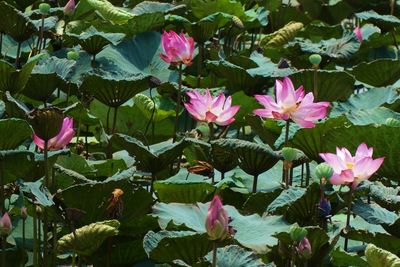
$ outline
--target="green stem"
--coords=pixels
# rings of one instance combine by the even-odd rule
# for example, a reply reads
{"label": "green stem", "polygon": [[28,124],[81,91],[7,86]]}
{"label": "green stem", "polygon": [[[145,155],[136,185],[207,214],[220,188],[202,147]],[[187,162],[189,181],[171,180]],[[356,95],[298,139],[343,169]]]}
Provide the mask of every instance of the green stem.
{"label": "green stem", "polygon": [[314,66],[313,79],[313,85],[314,85],[313,87],[314,99],[317,99],[318,95],[317,80],[317,74],[318,66],[316,66],[315,68]]}
{"label": "green stem", "polygon": [[154,190],[154,186],[153,188],[154,185],[154,181],[156,180],[156,175],[153,173],[152,172],[151,179],[150,193],[153,194]]}
{"label": "green stem", "polygon": [[[350,225],[351,209],[352,204],[353,190],[351,186],[350,188],[349,195],[349,199],[347,205],[347,213],[346,226],[345,231],[346,229],[346,235],[350,229]],[[347,236],[345,238],[344,249],[347,253],[348,249],[348,238]]]}
{"label": "green stem", "polygon": [[112,130],[112,134],[114,134],[116,129],[117,119],[117,115],[118,107],[115,107],[114,110],[113,123]]}
{"label": "green stem", "polygon": [[257,185],[258,179],[258,175],[254,175],[253,182],[253,184],[252,193],[256,193],[257,191]]}
{"label": "green stem", "polygon": [[71,265],[72,267],[76,267],[76,253],[74,252],[72,256],[72,261]]}
{"label": "green stem", "polygon": [[289,135],[290,121],[288,120],[286,121],[285,136],[285,146],[288,147]]}
{"label": "green stem", "polygon": [[208,142],[211,142],[214,138],[214,127],[213,123],[208,123],[209,129],[209,138]]}
{"label": "green stem", "polygon": [[1,244],[2,242],[2,254],[1,256],[2,260],[1,258],[2,262],[2,266],[6,266],[6,236],[5,236],[0,239],[2,239]]}
{"label": "green stem", "polygon": [[20,56],[21,46],[21,42],[18,42],[16,57],[15,61],[15,65],[18,70],[20,67]]}
{"label": "green stem", "polygon": [[[48,213],[46,207],[44,210],[43,235],[44,233],[43,242],[44,246],[43,261],[43,266],[46,267],[48,266],[48,243],[47,245],[48,239]],[[44,145],[44,157],[45,177],[45,186],[47,190],[49,187],[49,180],[48,151],[48,140],[45,140]]]}
{"label": "green stem", "polygon": [[41,21],[40,34],[39,40],[39,44],[37,48],[38,53],[40,54],[42,48],[42,44],[44,32],[44,23],[45,15],[42,15]]}
{"label": "green stem", "polygon": [[36,207],[34,204],[33,215],[33,261],[34,267],[39,267],[38,260],[38,254],[39,256],[38,249],[38,244],[37,227],[37,214]]}
{"label": "green stem", "polygon": [[22,231],[23,245],[23,250],[25,250],[26,246],[26,230],[25,232],[26,228],[26,219],[23,219]]}
{"label": "green stem", "polygon": [[202,65],[203,59],[203,43],[199,43],[198,46],[199,54],[198,52],[198,57],[197,74],[197,87],[200,88],[201,80]]}
{"label": "green stem", "polygon": [[180,63],[178,72],[179,70],[178,87],[177,97],[176,110],[176,116],[175,120],[174,131],[173,142],[176,142],[177,138],[177,133],[179,126],[179,117],[181,101],[182,80],[182,63]]}
{"label": "green stem", "polygon": [[217,243],[215,240],[213,243],[213,252],[212,263],[212,267],[216,267],[217,265],[216,266],[217,260]]}
{"label": "green stem", "polygon": [[87,124],[86,129],[85,141],[86,155],[85,154],[86,161],[88,159],[89,155],[89,146],[88,139],[89,127]]}
{"label": "green stem", "polygon": [[3,214],[4,208],[5,195],[4,188],[3,173],[3,169],[4,165],[2,160],[0,160],[0,213]]}

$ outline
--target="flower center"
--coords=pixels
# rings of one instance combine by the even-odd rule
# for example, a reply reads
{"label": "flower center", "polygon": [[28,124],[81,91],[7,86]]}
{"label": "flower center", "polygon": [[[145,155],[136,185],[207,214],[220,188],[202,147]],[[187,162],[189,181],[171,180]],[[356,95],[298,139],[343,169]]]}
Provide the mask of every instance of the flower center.
{"label": "flower center", "polygon": [[348,162],[347,161],[346,165],[348,169],[352,169],[354,165],[354,163]]}

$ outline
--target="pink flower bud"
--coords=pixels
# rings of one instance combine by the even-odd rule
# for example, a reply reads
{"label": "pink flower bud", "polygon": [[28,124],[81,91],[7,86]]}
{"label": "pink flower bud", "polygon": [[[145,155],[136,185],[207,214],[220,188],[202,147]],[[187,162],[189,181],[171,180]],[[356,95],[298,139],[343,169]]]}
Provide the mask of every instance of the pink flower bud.
{"label": "pink flower bud", "polygon": [[[65,118],[64,118],[62,126],[60,131],[55,137],[51,138],[48,142],[48,150],[58,150],[62,149],[69,144],[73,137],[75,133],[74,129],[73,128],[73,119],[68,117],[67,117]],[[43,150],[44,148],[44,140],[43,140],[35,134],[33,137],[34,142],[39,148]]]}
{"label": "pink flower bud", "polygon": [[69,0],[65,6],[64,9],[64,14],[66,15],[70,15],[74,12],[75,8],[75,1],[73,0]]}
{"label": "pink flower bud", "polygon": [[300,258],[305,259],[310,259],[312,255],[312,250],[311,245],[307,237],[304,237],[299,243],[297,247],[297,251],[299,255]]}
{"label": "pink flower bud", "polygon": [[353,31],[359,41],[360,42],[364,41],[363,40],[361,28],[357,26]]}
{"label": "pink flower bud", "polygon": [[8,236],[11,233],[12,229],[12,225],[11,220],[7,212],[6,212],[0,220],[0,235],[4,237],[4,236]]}
{"label": "pink flower bud", "polygon": [[172,30],[169,32],[163,31],[161,40],[162,46],[164,53],[161,53],[160,56],[164,61],[170,64],[177,65],[182,63],[188,66],[192,64],[192,61],[194,49],[194,41],[192,37],[187,38],[184,33],[178,34]]}
{"label": "pink flower bud", "polygon": [[229,235],[234,233],[234,230],[228,225],[231,220],[226,212],[223,207],[220,198],[216,195],[213,199],[208,210],[205,226],[210,239],[213,240],[223,240]]}

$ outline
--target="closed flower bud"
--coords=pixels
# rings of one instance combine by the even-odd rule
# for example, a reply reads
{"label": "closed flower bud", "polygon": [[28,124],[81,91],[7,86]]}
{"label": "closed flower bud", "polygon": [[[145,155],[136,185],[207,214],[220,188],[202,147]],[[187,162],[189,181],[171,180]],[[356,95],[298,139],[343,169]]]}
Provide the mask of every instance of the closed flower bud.
{"label": "closed flower bud", "polygon": [[64,9],[64,14],[66,15],[70,15],[74,12],[75,8],[75,1],[73,0],[69,0],[65,6]]}
{"label": "closed flower bud", "polygon": [[21,210],[21,218],[24,220],[26,220],[27,216],[27,208],[26,207],[22,207]]}
{"label": "closed flower bud", "polygon": [[43,109],[36,109],[29,113],[28,116],[29,121],[34,131],[36,136],[45,141],[47,141],[56,136],[60,132],[63,122],[64,116],[61,110],[57,108],[45,108]]}
{"label": "closed flower bud", "polygon": [[12,225],[11,220],[7,212],[6,211],[0,220],[0,234],[2,237],[6,237],[11,233],[12,229]]}
{"label": "closed flower bud", "polygon": [[329,216],[331,213],[331,205],[328,199],[324,197],[320,199],[319,208],[319,214],[321,218],[325,218]]}
{"label": "closed flower bud", "polygon": [[289,161],[291,162],[295,160],[297,156],[297,150],[293,148],[289,147],[285,147],[283,148],[282,149],[282,154],[285,160]]}
{"label": "closed flower bud", "polygon": [[304,237],[299,243],[297,247],[297,251],[300,258],[306,260],[310,259],[312,255],[312,250],[311,245],[307,237]]}
{"label": "closed flower bud", "polygon": [[334,171],[332,167],[329,165],[325,163],[320,163],[316,168],[315,175],[320,179],[324,179],[322,178],[328,179],[332,176]]}
{"label": "closed flower bud", "polygon": [[291,227],[290,232],[290,236],[293,241],[301,241],[305,236],[306,238],[307,233],[308,233],[306,229],[301,227],[297,225],[295,225]]}
{"label": "closed flower bud", "polygon": [[40,13],[44,14],[48,14],[50,10],[51,6],[47,3],[42,3],[40,4],[39,5],[39,9]]}
{"label": "closed flower bud", "polygon": [[216,195],[211,202],[209,207],[205,225],[207,232],[209,236],[210,240],[217,240],[222,241],[230,235],[234,233],[234,231],[229,225],[230,219],[227,213],[223,207],[220,198]]}
{"label": "closed flower bud", "polygon": [[309,56],[309,61],[313,66],[317,66],[321,63],[322,59],[322,57],[318,54],[313,54]]}

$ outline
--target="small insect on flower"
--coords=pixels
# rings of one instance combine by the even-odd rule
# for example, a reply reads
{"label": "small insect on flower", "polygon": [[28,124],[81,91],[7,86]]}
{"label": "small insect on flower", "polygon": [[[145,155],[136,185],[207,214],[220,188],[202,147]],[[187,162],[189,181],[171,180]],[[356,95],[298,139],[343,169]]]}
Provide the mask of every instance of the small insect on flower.
{"label": "small insect on flower", "polygon": [[124,193],[122,189],[116,188],[112,193],[109,199],[108,198],[107,214],[110,219],[120,219],[122,216],[122,214],[124,206],[121,197]]}

